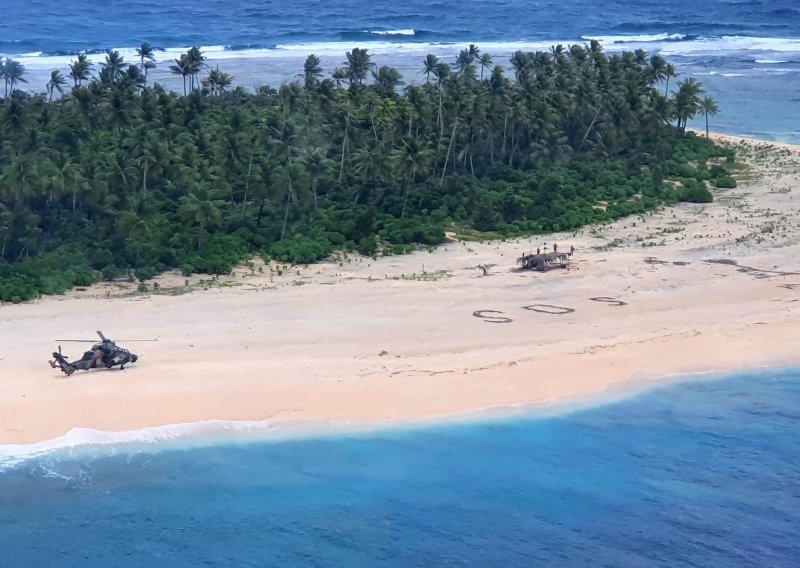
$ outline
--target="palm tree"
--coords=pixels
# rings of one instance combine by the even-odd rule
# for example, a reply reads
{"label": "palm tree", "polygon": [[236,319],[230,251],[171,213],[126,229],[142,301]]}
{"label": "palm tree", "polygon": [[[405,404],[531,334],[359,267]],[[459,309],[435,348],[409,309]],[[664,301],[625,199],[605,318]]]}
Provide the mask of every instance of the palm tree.
{"label": "palm tree", "polygon": [[6,58],[4,63],[0,63],[0,75],[3,79],[5,84],[5,95],[6,99],[10,94],[13,94],[15,84],[19,82],[23,83],[27,83],[27,80],[23,77],[26,72],[25,66],[20,63],[9,58]]}
{"label": "palm tree", "polygon": [[432,54],[428,54],[423,62],[424,67],[421,73],[426,76],[426,83],[429,83],[430,75],[432,74],[436,75],[436,69],[439,62],[437,56]]}
{"label": "palm tree", "polygon": [[314,211],[318,210],[318,196],[317,189],[320,178],[330,169],[334,166],[333,162],[325,156],[323,151],[317,147],[310,150],[306,148],[306,154],[303,159],[306,170],[310,177],[310,187],[312,191],[314,204]]}
{"label": "palm tree", "polygon": [[675,97],[675,110],[677,118],[677,128],[685,130],[688,120],[694,117],[700,109],[700,96],[703,92],[702,84],[693,78],[689,78],[684,81],[678,83],[678,91]]}
{"label": "palm tree", "polygon": [[472,62],[475,61],[473,57],[467,49],[462,49],[456,57],[456,61],[454,67],[458,73],[462,74],[466,74],[468,69],[472,66]]}
{"label": "palm tree", "polygon": [[69,66],[70,70],[69,77],[73,79],[75,87],[80,87],[82,82],[89,79],[89,71],[93,64],[87,57],[85,54],[79,54],[76,61],[72,62]]}
{"label": "palm tree", "polygon": [[53,70],[51,73],[50,80],[47,82],[46,87],[49,97],[47,102],[51,102],[55,91],[57,91],[61,94],[63,94],[66,83],[66,79],[59,70]]}
{"label": "palm tree", "polygon": [[186,55],[188,67],[188,71],[191,78],[191,90],[195,90],[195,85],[196,77],[204,65],[205,58],[198,47],[192,47],[187,51]]}
{"label": "palm tree", "polygon": [[481,68],[480,77],[481,82],[483,79],[484,70],[489,68],[493,64],[492,57],[489,53],[483,53],[478,60]]}
{"label": "palm tree", "polygon": [[0,203],[0,239],[2,239],[2,245],[0,245],[0,262],[5,258],[5,252],[9,237],[11,236],[12,230],[12,225],[15,217],[11,210],[4,204]]}
{"label": "palm tree", "polygon": [[340,88],[342,82],[347,80],[347,71],[342,67],[337,67],[332,70],[331,77],[335,83],[337,89]]}
{"label": "palm tree", "polygon": [[667,63],[663,68],[663,75],[666,81],[664,97],[668,96],[668,92],[669,82],[670,78],[673,78],[678,76],[677,70],[673,64]]}
{"label": "palm tree", "polygon": [[512,54],[510,61],[515,73],[515,80],[518,81],[525,71],[530,66],[531,62],[530,54],[519,50]]}
{"label": "palm tree", "polygon": [[662,56],[655,54],[650,57],[649,66],[646,70],[648,81],[651,85],[655,84],[667,78],[666,69],[667,62]]}
{"label": "palm tree", "polygon": [[181,75],[183,80],[183,91],[184,97],[187,93],[186,78],[190,75],[191,71],[191,67],[190,63],[186,54],[182,54],[179,59],[174,60],[175,64],[170,66],[170,69],[174,74]]}
{"label": "palm tree", "polygon": [[140,69],[144,76],[144,80],[146,84],[148,70],[155,68],[155,57],[152,46],[147,42],[143,42],[140,47],[135,50],[140,59]]}
{"label": "palm tree", "polygon": [[706,96],[699,100],[699,107],[700,111],[704,113],[705,117],[706,131],[706,138],[710,137],[709,136],[709,126],[708,119],[709,115],[713,116],[717,115],[720,109],[717,103],[713,97],[709,96]]}
{"label": "palm tree", "polygon": [[350,52],[346,53],[347,61],[343,63],[347,77],[351,85],[356,84],[362,84],[372,66],[371,57],[367,49],[359,48],[355,48]]}
{"label": "palm tree", "polygon": [[381,93],[382,97],[390,97],[395,91],[398,86],[402,84],[400,72],[392,67],[382,66],[378,69],[371,72],[375,81],[375,86]]}
{"label": "palm tree", "polygon": [[302,169],[296,164],[287,164],[276,166],[270,177],[271,188],[276,201],[285,198],[284,216],[280,236],[280,240],[284,239],[288,224],[289,212],[291,203],[297,200],[297,191],[302,183],[301,176]]}
{"label": "palm tree", "polygon": [[231,85],[233,77],[227,73],[220,71],[218,67],[215,69],[210,70],[206,78],[202,80],[202,85],[210,90],[211,95],[222,95],[227,87]]}
{"label": "palm tree", "polygon": [[314,54],[310,54],[306,59],[304,63],[304,70],[303,74],[304,80],[304,84],[308,87],[317,82],[322,73],[322,69],[319,57]]}
{"label": "palm tree", "polygon": [[222,222],[222,212],[220,208],[222,202],[210,198],[207,187],[202,185],[192,190],[188,195],[180,198],[179,214],[184,219],[197,225],[198,232],[197,249],[202,249],[206,230],[218,227]]}
{"label": "palm tree", "polygon": [[120,78],[121,83],[127,86],[134,86],[140,89],[144,88],[146,79],[139,66],[133,65],[132,64],[127,66]]}
{"label": "palm tree", "polygon": [[433,155],[433,151],[414,138],[405,138],[401,147],[393,152],[392,157],[392,164],[403,174],[403,184],[402,188],[403,198],[403,203],[400,217],[404,217],[409,193],[412,186],[418,173],[429,169]]}
{"label": "palm tree", "polygon": [[101,79],[110,83],[116,83],[119,78],[125,73],[124,66],[124,59],[117,50],[107,52],[105,60],[101,64]]}

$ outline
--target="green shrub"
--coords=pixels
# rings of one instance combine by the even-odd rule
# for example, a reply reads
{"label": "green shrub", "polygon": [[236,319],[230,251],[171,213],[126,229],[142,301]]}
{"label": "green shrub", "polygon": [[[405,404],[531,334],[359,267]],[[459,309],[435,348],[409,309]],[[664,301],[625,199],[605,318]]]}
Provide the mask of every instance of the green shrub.
{"label": "green shrub", "polygon": [[717,164],[713,164],[709,169],[709,175],[711,178],[715,178],[729,175],[728,171],[724,168]]}
{"label": "green shrub", "polygon": [[119,276],[122,272],[116,265],[112,264],[108,264],[102,268],[101,272],[103,280],[109,281]]}
{"label": "green shrub", "polygon": [[367,256],[371,256],[375,254],[377,250],[377,240],[375,236],[371,236],[365,237],[359,241],[357,249],[362,255]]}
{"label": "green shrub", "polygon": [[724,175],[710,180],[715,187],[720,188],[728,189],[737,187],[737,182],[730,175]]}
{"label": "green shrub", "polygon": [[305,236],[295,236],[275,243],[270,246],[268,253],[271,258],[281,262],[288,262],[296,264],[301,263],[312,263],[317,261],[330,255],[333,249],[330,243],[327,239],[314,240]]}
{"label": "green shrub", "polygon": [[703,182],[698,182],[694,180],[687,180],[686,185],[679,190],[678,195],[678,201],[698,203],[709,203],[713,201],[713,196]]}
{"label": "green shrub", "polygon": [[145,267],[141,267],[136,269],[135,274],[140,281],[147,280],[154,278],[156,274],[156,270],[152,267],[149,266]]}
{"label": "green shrub", "polygon": [[440,224],[428,219],[394,219],[386,223],[386,224],[380,232],[381,237],[386,241],[397,244],[412,244],[416,243],[427,244],[438,244],[444,241],[444,229]]}

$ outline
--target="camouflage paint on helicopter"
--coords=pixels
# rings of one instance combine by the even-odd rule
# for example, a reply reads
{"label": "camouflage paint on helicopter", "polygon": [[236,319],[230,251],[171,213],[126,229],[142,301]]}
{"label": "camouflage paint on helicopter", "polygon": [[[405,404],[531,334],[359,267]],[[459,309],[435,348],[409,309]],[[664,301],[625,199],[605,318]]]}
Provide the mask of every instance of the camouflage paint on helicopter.
{"label": "camouflage paint on helicopter", "polygon": [[[97,368],[111,368],[118,365],[122,370],[126,364],[136,362],[140,357],[121,347],[117,346],[115,342],[105,337],[101,331],[96,332],[102,341],[94,344],[90,350],[85,352],[80,360],[71,362],[61,352],[60,345],[58,351],[52,353],[53,359],[48,361],[52,368],[58,368],[68,376],[78,370],[87,370]],[[87,342],[93,340],[55,340],[65,342]],[[154,340],[128,340],[131,341],[158,341]]]}

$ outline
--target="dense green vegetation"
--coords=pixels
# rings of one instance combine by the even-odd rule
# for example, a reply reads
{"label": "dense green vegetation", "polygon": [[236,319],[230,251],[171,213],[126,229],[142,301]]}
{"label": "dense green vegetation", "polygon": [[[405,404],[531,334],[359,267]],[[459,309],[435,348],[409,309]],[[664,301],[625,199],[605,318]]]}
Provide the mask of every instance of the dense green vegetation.
{"label": "dense green vegetation", "polygon": [[468,228],[508,235],[570,229],[639,212],[679,200],[710,201],[706,180],[725,188],[733,181],[721,166],[705,167],[709,156],[733,156],[702,137],[684,133],[686,121],[700,112],[717,112],[696,81],[686,78],[669,97],[668,84],[676,69],[661,58],[638,51],[607,56],[596,41],[587,46],[554,47],[549,53],[515,53],[510,61],[510,75],[473,45],[461,52],[452,66],[429,54],[422,70],[423,84],[404,87],[397,70],[374,66],[366,49],[356,49],[325,79],[317,57],[308,56],[301,81],[254,92],[230,88],[232,77],[214,68],[202,80],[203,54],[193,47],[170,67],[184,79],[184,94],[147,85],[147,71],[153,68],[152,49],[143,43],[139,61],[129,64],[112,51],[96,71],[82,55],[70,67],[68,78],[54,70],[44,94],[33,97],[14,88],[25,78],[22,66],[8,59],[0,65],[6,96],[0,105],[0,301],[21,301],[129,273],[145,280],[170,267],[192,272],[224,273],[253,252],[286,262],[312,262],[343,248],[369,255],[401,253],[415,243],[441,243],[446,229]]}

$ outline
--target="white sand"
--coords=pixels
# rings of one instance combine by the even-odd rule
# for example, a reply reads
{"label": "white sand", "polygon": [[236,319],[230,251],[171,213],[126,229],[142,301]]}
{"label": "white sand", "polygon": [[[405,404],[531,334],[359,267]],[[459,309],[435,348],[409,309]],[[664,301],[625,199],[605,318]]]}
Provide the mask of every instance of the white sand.
{"label": "white sand", "polygon": [[[684,204],[655,213],[581,231],[499,243],[450,243],[433,251],[376,260],[357,257],[276,272],[276,266],[243,267],[227,278],[192,277],[189,293],[171,295],[184,288],[184,278],[174,274],[161,276],[159,293],[140,294],[132,284],[104,284],[31,303],[0,306],[0,443],[29,443],[57,437],[76,426],[115,431],[206,420],[318,420],[371,424],[444,417],[490,408],[524,404],[600,392],[612,385],[660,380],[671,374],[800,362],[800,148],[747,142],[727,137],[727,142],[746,149],[746,160],[755,165],[737,189],[717,191],[713,205]],[[116,339],[158,337],[158,343],[119,343],[144,356],[140,362],[124,370],[77,372],[69,378],[46,365],[59,337],[93,338],[96,328]],[[571,271],[511,272],[519,254],[553,242],[577,248]],[[477,310],[499,310],[511,323],[492,323],[472,314]],[[569,307],[575,311],[559,316],[523,308],[535,305]],[[78,359],[85,345],[63,343],[64,352]],[[494,264],[490,276],[481,276],[477,264]],[[616,298],[625,306],[596,301],[594,297]],[[708,262],[720,258],[735,264]]]}

